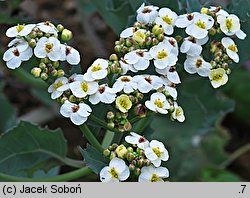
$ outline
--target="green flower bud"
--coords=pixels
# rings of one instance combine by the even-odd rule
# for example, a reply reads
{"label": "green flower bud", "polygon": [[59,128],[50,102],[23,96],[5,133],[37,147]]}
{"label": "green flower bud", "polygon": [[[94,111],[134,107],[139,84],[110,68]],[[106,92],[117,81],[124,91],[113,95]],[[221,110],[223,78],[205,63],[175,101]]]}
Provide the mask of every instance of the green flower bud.
{"label": "green flower bud", "polygon": [[231,69],[229,67],[226,71],[227,75],[230,75],[231,73]]}
{"label": "green flower bud", "polygon": [[29,36],[32,40],[33,39],[37,37],[37,32],[33,31],[29,34]]}
{"label": "green flower bud", "polygon": [[121,51],[121,46],[120,45],[116,45],[114,48],[114,50],[116,53],[120,53]]}
{"label": "green flower bud", "polygon": [[107,112],[106,118],[109,120],[115,119],[114,118],[115,116],[113,112],[112,111],[108,111],[110,112]]}
{"label": "green flower bud", "polygon": [[228,63],[223,63],[222,66],[225,70],[227,70],[229,66]]}
{"label": "green flower bud", "polygon": [[67,102],[68,98],[66,97],[62,97],[61,102],[60,100],[61,104],[64,104],[66,100]]}
{"label": "green flower bud", "polygon": [[33,48],[36,46],[36,40],[34,39],[30,39],[29,44],[30,47]]}
{"label": "green flower bud", "polygon": [[158,41],[160,41],[160,42],[164,40],[165,38],[164,34],[159,34],[157,37]]}
{"label": "green flower bud", "polygon": [[70,95],[69,100],[69,101],[73,103],[76,102],[76,97],[74,95]]}
{"label": "green flower bud", "polygon": [[114,74],[118,72],[118,68],[116,64],[112,64],[110,68],[111,73],[113,73]]}
{"label": "green flower bud", "polygon": [[120,45],[121,44],[120,41],[115,41],[115,45]]}
{"label": "green flower bud", "polygon": [[153,34],[157,35],[162,34],[164,33],[164,29],[160,26],[158,25],[154,25],[154,27],[152,29]]}
{"label": "green flower bud", "polygon": [[109,157],[111,152],[110,151],[109,149],[105,149],[103,152],[103,154],[105,157]]}
{"label": "green flower bud", "polygon": [[52,36],[48,33],[47,33],[43,35],[48,38]]}
{"label": "green flower bud", "polygon": [[43,37],[43,32],[42,31],[38,31],[37,34],[38,37]]}
{"label": "green flower bud", "polygon": [[178,43],[182,41],[182,39],[183,39],[181,35],[177,35],[175,38]]}
{"label": "green flower bud", "polygon": [[116,118],[119,119],[123,118],[121,117],[121,113],[119,112],[116,113]]}
{"label": "green flower bud", "polygon": [[151,37],[147,37],[145,43],[148,47],[149,46],[152,44],[152,38]]}
{"label": "green flower bud", "polygon": [[125,45],[128,47],[131,47],[133,44],[133,40],[129,38],[130,39],[126,39]]}
{"label": "green flower bud", "polygon": [[133,148],[131,147],[129,147],[127,148],[128,152],[133,152]]}
{"label": "green flower bud", "polygon": [[115,152],[113,150],[110,155],[110,160],[112,160],[112,159],[117,157]]}
{"label": "green flower bud", "polygon": [[150,166],[151,165],[151,161],[147,159],[144,159],[144,162],[145,166]]}
{"label": "green flower bud", "polygon": [[135,165],[131,164],[129,165],[129,169],[131,172],[135,171]]}
{"label": "green flower bud", "polygon": [[137,161],[137,165],[140,169],[141,168],[144,166],[144,159],[140,159],[138,160]]}
{"label": "green flower bud", "polygon": [[65,29],[62,31],[61,38],[63,42],[66,42],[72,39],[72,35],[73,36],[71,31],[67,29]]}
{"label": "green flower bud", "polygon": [[39,65],[39,69],[40,67],[43,71],[44,70],[47,68],[45,63],[41,62]]}
{"label": "green flower bud", "polygon": [[123,133],[125,130],[123,125],[119,125],[118,127],[118,131]]}
{"label": "green flower bud", "polygon": [[139,176],[141,173],[141,169],[140,168],[136,168],[134,172],[136,176]]}
{"label": "green flower bud", "polygon": [[128,113],[127,112],[125,113],[121,113],[121,118],[126,119],[128,117]]}
{"label": "green flower bud", "polygon": [[65,74],[65,72],[61,69],[57,71],[57,77],[63,77]]}
{"label": "green flower bud", "polygon": [[118,61],[118,56],[115,54],[111,54],[109,58],[110,61]]}
{"label": "green flower bud", "polygon": [[114,151],[118,146],[118,144],[115,144],[115,143],[111,145],[111,149],[110,150]]}
{"label": "green flower bud", "polygon": [[48,79],[48,74],[46,73],[42,73],[41,75],[41,79],[45,81],[46,80]]}
{"label": "green flower bud", "polygon": [[62,32],[64,30],[64,26],[62,24],[58,24],[57,26],[57,30],[60,32]]}
{"label": "green flower bud", "polygon": [[136,160],[132,160],[131,164],[132,164],[136,166],[137,164]]}
{"label": "green flower bud", "polygon": [[114,129],[115,125],[114,122],[109,122],[107,125],[108,128],[113,129]]}
{"label": "green flower bud", "polygon": [[126,122],[128,123],[124,124],[124,130],[127,131],[131,131],[132,130],[132,126],[130,122]]}
{"label": "green flower bud", "polygon": [[125,54],[129,51],[128,48],[128,47],[123,46],[121,50],[121,52]]}
{"label": "green flower bud", "polygon": [[135,158],[135,157],[132,153],[128,151],[127,156],[126,157],[129,162],[133,161]]}
{"label": "green flower bud", "polygon": [[134,27],[140,29],[142,26],[143,25],[139,22],[135,22],[134,25]]}
{"label": "green flower bud", "polygon": [[140,118],[146,117],[147,112],[147,108],[143,105],[142,104],[138,104],[135,108],[135,110],[134,111],[137,116],[142,117]]}
{"label": "green flower bud", "polygon": [[51,74],[53,77],[57,77],[58,71],[55,69],[54,68],[51,72]]}
{"label": "green flower bud", "polygon": [[32,69],[31,72],[32,75],[37,78],[38,76],[39,78],[42,70],[40,68],[36,67]]}
{"label": "green flower bud", "polygon": [[42,57],[41,62],[46,64],[50,62],[50,60],[46,57],[44,58],[43,59]]}
{"label": "green flower bud", "polygon": [[211,61],[210,63],[213,68],[215,68],[217,64],[215,61]]}
{"label": "green flower bud", "polygon": [[217,32],[215,28],[211,28],[209,31],[209,35],[210,35],[214,36],[216,33]]}
{"label": "green flower bud", "polygon": [[116,149],[115,151],[118,157],[122,159],[124,159],[125,155],[126,157],[127,152],[128,152],[126,147],[123,145],[119,145]]}
{"label": "green flower bud", "polygon": [[229,60],[229,56],[225,54],[223,57],[224,62],[225,61],[228,61]]}
{"label": "green flower bud", "polygon": [[155,38],[152,39],[152,44],[155,45],[156,45],[160,42]]}
{"label": "green flower bud", "polygon": [[54,68],[58,68],[59,66],[59,61],[55,61],[53,62],[52,63],[52,64]]}

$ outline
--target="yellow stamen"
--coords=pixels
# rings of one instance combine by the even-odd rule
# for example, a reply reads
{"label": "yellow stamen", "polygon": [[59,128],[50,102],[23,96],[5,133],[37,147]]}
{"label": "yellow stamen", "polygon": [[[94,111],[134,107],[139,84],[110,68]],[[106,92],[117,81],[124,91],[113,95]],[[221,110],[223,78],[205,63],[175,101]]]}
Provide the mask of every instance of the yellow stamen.
{"label": "yellow stamen", "polygon": [[81,85],[82,90],[85,92],[89,91],[88,90],[88,86],[87,82],[82,82]]}
{"label": "yellow stamen", "polygon": [[19,23],[16,27],[16,29],[18,33],[22,31],[24,29],[25,25],[26,24],[21,25]]}
{"label": "yellow stamen", "polygon": [[154,173],[153,175],[152,173],[151,182],[158,182],[162,180],[158,177],[158,175]]}
{"label": "yellow stamen", "polygon": [[45,49],[47,53],[49,53],[53,51],[53,48],[54,44],[52,43],[48,43],[45,45]]}
{"label": "yellow stamen", "polygon": [[233,25],[232,19],[228,19],[227,17],[226,22],[226,26],[229,31],[232,29]]}
{"label": "yellow stamen", "polygon": [[174,19],[170,18],[167,14],[166,16],[162,17],[162,20],[169,25],[173,24],[172,23],[172,20]]}
{"label": "yellow stamen", "polygon": [[153,152],[158,156],[156,157],[161,157],[162,154],[164,154],[160,151],[159,147],[157,147],[153,149]]}
{"label": "yellow stamen", "polygon": [[102,70],[102,68],[100,64],[96,65],[92,65],[92,69],[91,70],[92,72],[96,72]]}
{"label": "yellow stamen", "polygon": [[159,59],[163,59],[168,57],[168,55],[163,48],[162,51],[159,51],[157,57]]}
{"label": "yellow stamen", "polygon": [[232,51],[237,53],[238,52],[237,45],[233,44],[229,46],[228,45],[228,49]]}
{"label": "yellow stamen", "polygon": [[109,172],[111,175],[113,179],[118,179],[119,175],[117,171],[116,172],[115,168],[111,168]]}
{"label": "yellow stamen", "polygon": [[155,100],[154,103],[158,108],[163,108],[164,104],[159,98]]}
{"label": "yellow stamen", "polygon": [[198,59],[196,63],[196,67],[199,68],[202,66],[202,62],[204,62],[200,59]]}
{"label": "yellow stamen", "polygon": [[58,81],[58,83],[54,83],[54,88],[57,89],[62,86],[63,86],[63,85],[62,81]]}
{"label": "yellow stamen", "polygon": [[205,22],[204,22],[199,19],[200,20],[196,23],[196,27],[197,26],[202,29],[206,29],[206,25]]}

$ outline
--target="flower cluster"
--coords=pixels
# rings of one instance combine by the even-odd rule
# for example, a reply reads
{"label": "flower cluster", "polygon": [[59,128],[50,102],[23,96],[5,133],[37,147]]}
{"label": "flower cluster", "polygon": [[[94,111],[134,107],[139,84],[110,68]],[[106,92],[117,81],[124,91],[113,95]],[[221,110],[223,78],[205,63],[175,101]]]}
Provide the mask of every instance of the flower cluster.
{"label": "flower cluster", "polygon": [[163,179],[169,177],[169,172],[167,168],[161,166],[161,162],[169,160],[169,155],[164,145],[160,142],[156,140],[153,140],[150,142],[143,137],[139,135],[132,131],[127,137],[126,135],[125,140],[131,146],[127,147],[123,145],[112,144],[108,149],[104,151],[104,155],[110,159],[109,165],[103,168],[100,173],[100,180],[103,182],[115,182],[124,181],[130,178],[132,180],[138,179],[139,182],[163,182]]}

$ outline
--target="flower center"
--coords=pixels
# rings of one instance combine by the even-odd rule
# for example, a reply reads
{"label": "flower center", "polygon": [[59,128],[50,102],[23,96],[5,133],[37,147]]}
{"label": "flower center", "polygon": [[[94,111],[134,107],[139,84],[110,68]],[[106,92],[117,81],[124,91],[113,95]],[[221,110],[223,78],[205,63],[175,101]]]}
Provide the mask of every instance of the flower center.
{"label": "flower center", "polygon": [[187,18],[189,21],[193,20],[194,16],[193,14],[187,14]]}
{"label": "flower center", "polygon": [[159,98],[155,100],[154,103],[158,108],[163,108],[164,104]]}
{"label": "flower center", "polygon": [[199,68],[202,66],[202,62],[204,62],[200,59],[199,58],[196,62],[196,67]]}
{"label": "flower center", "polygon": [[175,66],[171,66],[169,69],[169,72],[175,72],[176,71],[176,67]]}
{"label": "flower center", "polygon": [[160,181],[160,179],[157,174],[154,173],[153,175],[152,173],[151,182],[156,182]]}
{"label": "flower center", "polygon": [[151,80],[150,76],[144,78],[150,85],[152,82],[152,78]]}
{"label": "flower center", "polygon": [[65,51],[67,57],[71,52],[71,49],[73,48],[70,47],[66,47],[66,53]]}
{"label": "flower center", "polygon": [[232,29],[233,25],[232,19],[228,19],[227,17],[226,22],[226,26],[229,31]]}
{"label": "flower center", "polygon": [[192,37],[189,37],[188,40],[193,43],[197,43],[196,38]]}
{"label": "flower center", "polygon": [[88,86],[87,82],[81,82],[81,87],[84,92],[87,92],[88,90]]}
{"label": "flower center", "polygon": [[111,175],[113,179],[118,179],[119,174],[118,173],[115,169],[116,168],[111,168],[109,172]]}
{"label": "flower center", "polygon": [[18,33],[22,31],[24,29],[25,25],[24,24],[22,25],[18,24],[16,28],[16,29]]}
{"label": "flower center", "polygon": [[54,44],[52,43],[48,43],[45,45],[45,49],[47,53],[49,53],[53,51],[53,48]]}
{"label": "flower center", "polygon": [[54,83],[54,88],[57,89],[62,86],[63,86],[63,85],[62,81],[58,81],[58,83]]}
{"label": "flower center", "polygon": [[142,12],[143,13],[150,13],[152,10],[149,8],[144,8]]}
{"label": "flower center", "polygon": [[142,32],[138,30],[139,31],[136,31],[133,35],[133,39],[139,43],[143,43],[145,41],[146,37],[146,35]]}
{"label": "flower center", "polygon": [[169,39],[169,43],[173,46],[175,47],[176,45],[176,41],[173,39]]}
{"label": "flower center", "polygon": [[182,112],[181,108],[177,108],[176,111],[176,117],[177,117],[181,116]]}
{"label": "flower center", "polygon": [[16,49],[12,51],[13,54],[18,57],[20,54],[18,50],[19,49]]}
{"label": "flower center", "polygon": [[105,92],[105,86],[101,86],[98,90],[100,94],[101,92],[101,94]]}
{"label": "flower center", "polygon": [[222,73],[218,73],[214,75],[212,79],[212,80],[216,81],[220,81],[222,79],[223,75]]}
{"label": "flower center", "polygon": [[126,83],[131,81],[130,80],[128,77],[123,77],[122,76],[121,81]]}
{"label": "flower center", "polygon": [[234,52],[238,52],[237,45],[233,44],[229,46],[228,45],[228,49]]}
{"label": "flower center", "polygon": [[75,113],[79,110],[79,106],[78,105],[74,105],[72,108],[72,112]]}
{"label": "flower center", "polygon": [[141,57],[144,57],[144,51],[137,51],[136,54]]}
{"label": "flower center", "polygon": [[157,54],[158,59],[163,59],[168,57],[168,55],[163,48],[162,50],[158,52],[158,56]]}
{"label": "flower center", "polygon": [[172,23],[172,20],[174,19],[170,18],[167,14],[166,16],[162,17],[162,20],[169,25],[173,24]]}
{"label": "flower center", "polygon": [[48,26],[52,26],[51,25],[50,21],[46,21],[45,23],[44,21],[44,25]]}
{"label": "flower center", "polygon": [[153,152],[156,154],[158,158],[161,157],[162,153],[159,148],[160,147],[155,147],[157,148],[153,148]]}
{"label": "flower center", "polygon": [[145,138],[144,137],[140,137],[138,141],[140,143],[141,143],[145,142]]}
{"label": "flower center", "polygon": [[100,64],[96,64],[98,65],[92,65],[92,69],[91,70],[92,72],[96,72],[102,70],[102,68]]}
{"label": "flower center", "polygon": [[206,25],[205,22],[204,22],[199,19],[200,20],[196,23],[196,27],[197,26],[202,29],[206,29]]}
{"label": "flower center", "polygon": [[121,99],[120,102],[119,102],[122,107],[126,109],[128,108],[128,103],[126,99]]}

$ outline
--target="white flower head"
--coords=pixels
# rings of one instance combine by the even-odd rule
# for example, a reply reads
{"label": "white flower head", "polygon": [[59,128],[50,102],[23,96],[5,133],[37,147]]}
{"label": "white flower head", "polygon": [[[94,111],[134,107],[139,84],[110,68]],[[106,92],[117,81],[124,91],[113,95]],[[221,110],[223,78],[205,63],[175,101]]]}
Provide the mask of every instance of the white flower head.
{"label": "white flower head", "polygon": [[169,81],[175,84],[177,84],[181,83],[181,81],[179,75],[176,70],[176,68],[171,66],[171,67],[169,66],[164,69],[160,69],[156,68],[156,72],[167,77]]}
{"label": "white flower head", "polygon": [[41,38],[40,38],[36,45],[35,49],[34,47],[34,52],[35,56],[39,58],[43,58],[47,57],[52,61],[57,61],[61,59],[61,54],[60,41],[56,38],[52,37],[46,38],[47,37],[43,37]]}
{"label": "white flower head", "polygon": [[197,14],[194,19],[194,23],[193,23],[186,28],[186,33],[189,35],[194,37],[198,39],[202,39],[206,37],[208,34],[208,30],[212,28],[214,24],[214,20],[211,16],[204,14]]}
{"label": "white flower head", "polygon": [[51,92],[51,98],[54,99],[59,98],[63,93],[63,92],[67,90],[68,88],[67,86],[62,89],[62,87],[68,83],[68,79],[65,77],[61,77],[57,79],[56,79],[54,83],[53,84],[49,86],[48,91],[50,94]]}
{"label": "white flower head", "polygon": [[185,53],[190,56],[200,56],[200,55],[202,51],[202,44],[203,46],[206,42],[207,44],[208,39],[209,39],[207,35],[205,38],[201,39],[197,39],[193,37],[189,36],[190,37],[185,38],[183,43],[182,44],[180,48],[180,51],[183,53]]}
{"label": "white flower head", "polygon": [[119,92],[123,90],[124,92],[128,94],[128,93],[132,93],[133,91],[137,89],[137,84],[133,78],[134,77],[128,76],[123,76],[119,77],[116,81],[113,86],[113,89],[117,92]]}
{"label": "white flower head", "polygon": [[66,102],[61,106],[60,111],[60,112],[64,117],[68,118],[76,125],[81,125],[85,122],[87,121],[88,117],[92,111],[92,109],[87,104],[83,103],[75,104],[68,101],[64,101]]}
{"label": "white flower head", "polygon": [[228,79],[228,75],[227,75],[225,70],[222,68],[219,68],[211,70],[209,74],[209,78],[213,87],[216,88],[217,88],[227,83]]}
{"label": "white flower head", "polygon": [[119,61],[119,63],[122,69],[121,75],[123,75],[127,74],[128,71],[131,71],[135,73],[139,71],[135,69],[133,65],[127,63],[124,58],[120,58],[122,59]]}
{"label": "white flower head", "polygon": [[178,17],[175,22],[175,25],[179,28],[185,28],[191,25],[192,24],[193,24],[195,16],[196,15],[200,13],[197,12],[192,13],[185,14],[178,16]]}
{"label": "white flower head", "polygon": [[133,77],[136,82],[137,82],[137,86],[138,90],[142,93],[147,93],[151,91],[152,90],[156,90],[161,87],[163,86],[163,82],[161,78],[155,75],[148,75],[144,74],[146,75],[138,75]]}
{"label": "white flower head", "polygon": [[122,159],[118,158],[113,158],[110,162],[109,164],[110,165],[103,168],[100,173],[100,180],[103,182],[117,182],[124,181],[129,178],[130,172],[128,167]]}
{"label": "white flower head", "polygon": [[60,60],[62,61],[66,60],[69,64],[74,65],[75,65],[79,64],[80,60],[80,55],[78,51],[72,47],[62,44],[61,45],[61,51],[62,55]]}
{"label": "white flower head", "polygon": [[155,20],[158,15],[158,11],[157,11],[159,8],[155,6],[145,6],[145,3],[144,3],[138,8],[137,13],[137,21],[143,24],[152,24]]}
{"label": "white flower head", "polygon": [[187,56],[187,58],[185,62],[184,63],[184,68],[188,73],[193,74],[197,73],[201,76],[203,77],[207,77],[209,73],[211,68],[212,68],[211,64],[205,61],[202,57],[198,56],[198,57]]}
{"label": "white flower head", "polygon": [[155,167],[159,167],[161,165],[161,161],[167,161],[169,159],[169,155],[168,152],[163,143],[156,140],[153,140],[149,143],[149,147],[145,149],[145,154],[148,160],[149,159]]}
{"label": "white flower head", "polygon": [[10,37],[25,36],[26,36],[31,33],[32,29],[37,25],[33,24],[26,25],[22,24],[24,25],[17,24],[19,25],[9,28],[6,32],[6,36]]}
{"label": "white flower head", "polygon": [[58,31],[54,25],[50,22],[48,21],[44,21],[46,22],[41,22],[37,24],[37,28],[39,28],[39,30],[45,33],[51,34],[55,34],[53,35],[58,36]]}
{"label": "white flower head", "polygon": [[84,77],[83,78],[69,84],[70,90],[72,91],[73,95],[79,98],[83,98],[87,96],[87,95],[91,95],[97,92],[98,88],[98,83],[94,81],[86,81],[83,79]]}
{"label": "white flower head", "polygon": [[184,122],[185,118],[183,108],[182,110],[182,106],[181,108],[175,101],[174,104],[174,112],[172,114],[172,118],[178,120],[180,122]]}
{"label": "white flower head", "polygon": [[149,146],[149,141],[147,139],[146,140],[144,136],[138,135],[138,134],[134,132],[130,132],[130,135],[126,136],[125,139],[126,142],[133,145],[137,145],[137,147],[144,150],[145,149]]}
{"label": "white flower head", "polygon": [[21,65],[22,61],[26,61],[30,59],[32,57],[33,53],[32,48],[31,48],[28,46],[21,44],[19,44],[15,46],[10,48],[5,52],[3,56],[3,60],[7,62],[6,63],[7,67],[11,69],[15,69],[19,67]]}
{"label": "white flower head", "polygon": [[152,166],[146,166],[141,169],[141,174],[139,176],[138,181],[141,182],[164,182],[163,178],[167,178],[169,177],[169,173],[168,169],[164,167],[160,167],[156,168]]}
{"label": "white flower head", "polygon": [[157,112],[162,114],[166,114],[168,113],[168,109],[170,109],[170,105],[166,98],[166,96],[162,93],[160,93],[156,92],[158,93],[153,93],[150,98],[151,99],[145,102],[146,107],[152,111]]}
{"label": "white flower head", "polygon": [[221,42],[224,47],[226,50],[227,54],[234,62],[238,63],[239,61],[239,55],[237,53],[238,51],[237,46],[232,39],[228,37],[224,37]]}
{"label": "white flower head", "polygon": [[133,65],[134,68],[139,71],[140,70],[144,70],[148,68],[150,64],[150,60],[152,59],[148,51],[147,50],[143,50],[139,49],[140,50],[135,50],[128,53],[124,56],[124,59],[128,64]]}
{"label": "white flower head", "polygon": [[154,59],[154,64],[157,69],[164,69],[168,67],[169,66],[174,66],[176,63],[178,59],[176,54],[172,52],[173,46],[168,42],[162,42],[157,45],[152,47],[149,52],[150,52],[151,57]]}
{"label": "white flower head", "polygon": [[100,102],[107,104],[110,104],[114,102],[116,98],[116,93],[113,89],[109,87],[105,84],[101,84],[103,85],[100,85],[97,91],[97,92],[92,95],[89,96],[89,101],[94,105],[99,103]]}
{"label": "white flower head", "polygon": [[165,34],[169,35],[173,34],[174,30],[175,22],[178,16],[177,14],[170,9],[168,8],[161,8],[159,11],[159,17],[157,17],[155,21],[157,25],[161,25],[163,27]]}
{"label": "white flower head", "polygon": [[108,61],[104,59],[98,58],[98,59],[94,61],[92,65],[89,67],[87,71],[84,75],[84,80],[89,81],[100,80],[105,78],[108,74],[107,67],[108,69]]}

